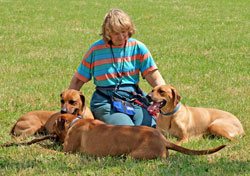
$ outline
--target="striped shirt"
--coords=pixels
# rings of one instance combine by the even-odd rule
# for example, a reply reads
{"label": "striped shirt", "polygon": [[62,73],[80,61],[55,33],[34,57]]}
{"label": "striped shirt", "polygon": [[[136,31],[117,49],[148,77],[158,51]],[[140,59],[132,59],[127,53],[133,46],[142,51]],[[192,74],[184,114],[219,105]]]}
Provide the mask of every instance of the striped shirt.
{"label": "striped shirt", "polygon": [[132,38],[129,38],[125,45],[117,46],[112,46],[112,51],[110,45],[105,43],[102,39],[94,43],[89,49],[83,58],[80,64],[76,73],[77,78],[81,80],[86,83],[94,77],[94,84],[97,86],[110,86],[117,85],[120,81],[118,74],[122,75],[122,80],[121,84],[139,84],[139,73],[141,72],[143,78],[150,72],[157,69],[153,59],[149,51],[144,44]]}

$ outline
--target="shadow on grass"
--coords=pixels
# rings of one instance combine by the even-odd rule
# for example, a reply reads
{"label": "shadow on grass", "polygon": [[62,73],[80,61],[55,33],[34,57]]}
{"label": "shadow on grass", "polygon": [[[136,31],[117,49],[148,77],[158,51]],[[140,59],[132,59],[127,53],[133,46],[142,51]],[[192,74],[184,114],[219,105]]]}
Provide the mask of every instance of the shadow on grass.
{"label": "shadow on grass", "polygon": [[[57,172],[62,173],[60,172],[74,173],[77,169],[77,172],[84,172],[87,170],[98,174],[102,174],[102,171],[109,172],[116,174],[114,170],[122,170],[123,174],[140,175],[144,174],[155,175],[233,175],[237,173],[237,175],[246,175],[250,173],[250,160],[233,160],[228,156],[216,156],[212,155],[206,156],[194,156],[186,155],[176,152],[171,151],[169,156],[166,160],[160,159],[146,161],[136,160],[129,157],[126,160],[126,157],[90,157],[81,153],[71,154],[66,155],[61,152],[63,147],[61,143],[56,141],[47,140],[37,144],[43,149],[45,149],[57,151],[57,153],[45,153],[41,150],[36,152],[31,148],[26,148],[25,146],[23,153],[20,153],[20,156],[12,155],[11,150],[5,150],[10,153],[2,157],[0,154],[0,167],[3,172],[9,174],[18,173],[31,168],[35,173],[45,169],[48,175],[48,170],[53,170],[49,173]],[[29,153],[25,150],[29,149]],[[9,155],[11,157],[5,157]]]}
{"label": "shadow on grass", "polygon": [[[166,160],[160,159],[145,161],[135,160],[129,157],[126,159],[119,157],[90,157],[80,153],[74,154],[69,154],[65,155],[60,153],[56,154],[41,154],[41,151],[35,153],[32,149],[21,156],[14,156],[8,157],[0,156],[0,167],[3,173],[18,173],[32,168],[35,172],[39,172],[43,169],[45,173],[66,173],[72,173],[77,172],[81,173],[86,172],[86,170],[99,174],[105,171],[107,173],[116,174],[116,169],[122,170],[123,174],[130,175],[144,174],[157,175],[235,175],[233,174],[242,175],[246,175],[250,173],[249,164],[250,161],[231,160],[225,156],[221,157],[195,156],[191,156],[178,153],[171,153],[169,157]],[[59,151],[61,150],[61,146],[57,144],[50,145],[45,143],[42,147],[49,149],[55,149]]]}

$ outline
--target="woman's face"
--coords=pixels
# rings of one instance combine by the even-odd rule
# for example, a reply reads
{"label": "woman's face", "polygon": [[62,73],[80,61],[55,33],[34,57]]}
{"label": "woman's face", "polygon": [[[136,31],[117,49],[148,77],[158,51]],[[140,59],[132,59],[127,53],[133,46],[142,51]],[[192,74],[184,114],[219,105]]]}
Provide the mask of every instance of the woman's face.
{"label": "woman's face", "polygon": [[113,45],[117,46],[122,45],[125,41],[126,40],[128,39],[128,31],[123,31],[121,32],[111,32],[110,35],[112,42]]}

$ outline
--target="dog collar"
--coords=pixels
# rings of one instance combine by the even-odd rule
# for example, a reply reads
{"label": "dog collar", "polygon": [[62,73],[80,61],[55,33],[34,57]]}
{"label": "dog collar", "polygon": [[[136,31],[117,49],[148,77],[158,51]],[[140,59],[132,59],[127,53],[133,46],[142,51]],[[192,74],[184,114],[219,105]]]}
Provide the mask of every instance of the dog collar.
{"label": "dog collar", "polygon": [[75,122],[79,120],[79,119],[83,119],[83,116],[79,116],[73,120],[69,126],[69,128],[71,128]]}
{"label": "dog collar", "polygon": [[173,111],[169,113],[165,113],[161,111],[160,110],[160,114],[167,116],[169,116],[173,114],[179,110],[181,106],[181,102],[180,101],[176,109]]}

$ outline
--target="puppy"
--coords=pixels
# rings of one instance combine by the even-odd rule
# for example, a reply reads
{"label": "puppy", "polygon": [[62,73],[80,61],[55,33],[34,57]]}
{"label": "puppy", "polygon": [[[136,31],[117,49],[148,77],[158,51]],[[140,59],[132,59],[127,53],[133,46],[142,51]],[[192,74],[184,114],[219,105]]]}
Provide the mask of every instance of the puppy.
{"label": "puppy", "polygon": [[62,113],[70,113],[76,115],[83,115],[87,118],[94,118],[90,110],[85,104],[85,98],[83,94],[79,91],[78,91],[71,89],[72,90],[67,90],[63,92],[60,94],[61,100],[61,112],[55,111],[32,111],[27,113],[20,117],[16,123],[12,128],[9,133],[15,138],[14,134],[15,135],[19,135],[19,137],[15,139],[21,140],[25,137],[35,135],[33,134],[44,132],[53,133],[53,125],[55,121],[56,118]]}
{"label": "puppy", "polygon": [[216,152],[226,146],[224,145],[220,146],[214,149],[206,150],[192,150],[181,147],[174,144],[166,140],[166,138],[156,129],[150,127],[142,126],[126,126],[110,125],[98,120],[89,119],[76,117],[70,114],[61,114],[57,119],[54,125],[54,131],[58,136],[60,141],[65,143],[63,145],[63,152],[81,152],[86,154],[90,156],[115,156],[128,155],[136,159],[154,159],[158,157],[166,158],[168,154],[168,149],[174,150],[185,154],[194,155],[201,155],[210,154]]}
{"label": "puppy", "polygon": [[173,86],[169,85],[162,85],[154,88],[151,93],[146,96],[149,100],[155,103],[148,108],[149,111],[156,111],[160,110],[159,118],[157,122],[157,127],[163,134],[168,133],[180,139],[179,145],[183,142],[188,142],[188,138],[193,137],[200,136],[204,134],[211,134],[215,135],[222,136],[235,142],[236,141],[233,137],[244,134],[243,128],[239,120],[233,115],[231,113],[220,110],[215,109],[203,108],[191,107],[183,105],[180,103],[181,98],[179,94]]}

